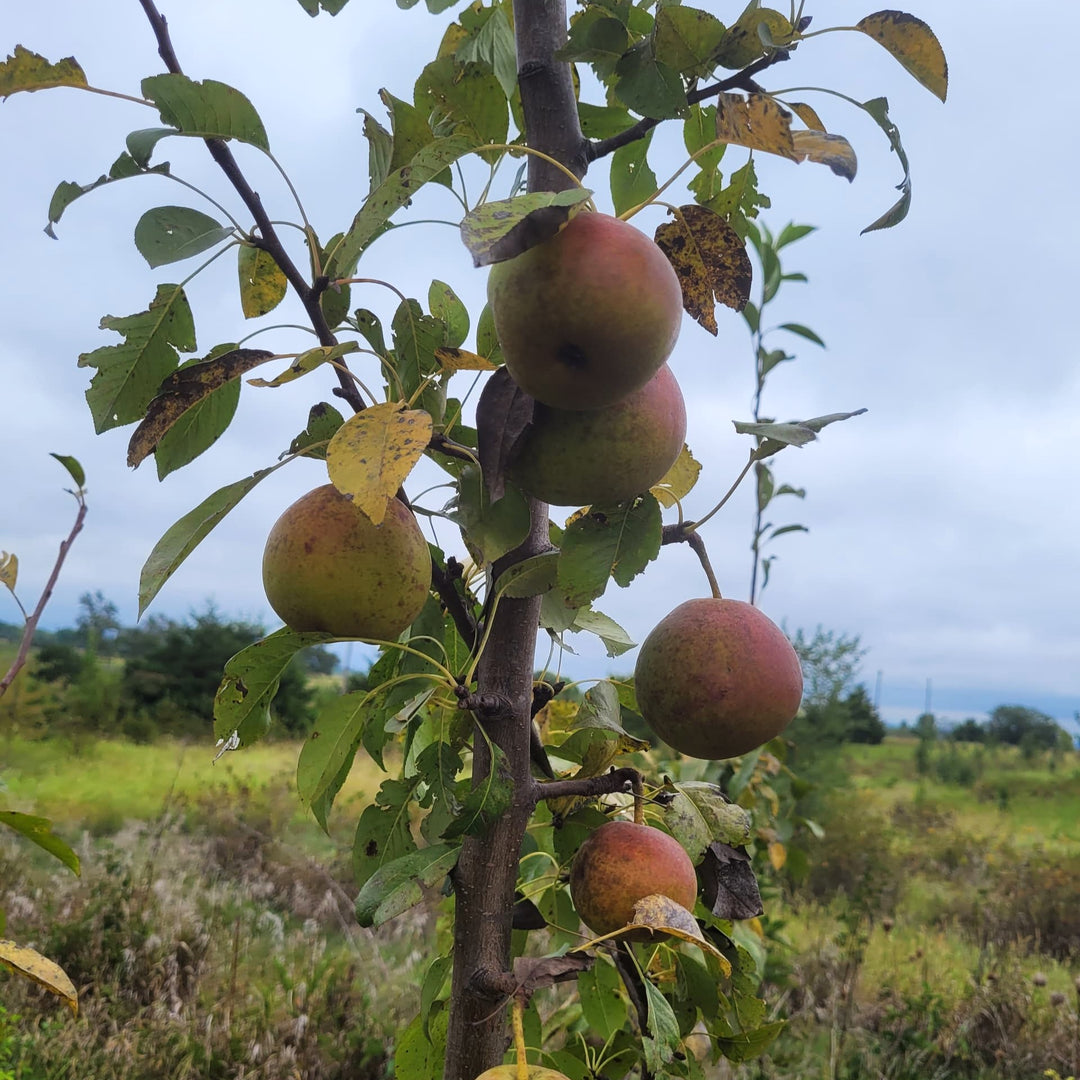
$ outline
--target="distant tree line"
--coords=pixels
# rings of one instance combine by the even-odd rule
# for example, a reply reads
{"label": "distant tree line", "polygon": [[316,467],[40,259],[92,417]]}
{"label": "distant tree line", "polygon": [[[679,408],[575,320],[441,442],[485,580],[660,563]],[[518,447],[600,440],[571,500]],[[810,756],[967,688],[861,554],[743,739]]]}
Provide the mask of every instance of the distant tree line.
{"label": "distant tree line", "polygon": [[[212,604],[181,621],[155,616],[134,627],[121,626],[116,606],[99,592],[82,595],[75,627],[37,633],[26,687],[14,701],[6,701],[2,721],[22,727],[39,727],[49,732],[118,735],[145,741],[159,734],[205,739],[212,723],[213,701],[227,659],[266,634],[266,628],[255,622],[224,617]],[[310,674],[333,674],[339,659],[327,649],[318,647],[301,652],[285,671],[271,709],[278,734],[294,736],[306,734],[315,714]],[[18,642],[23,628],[0,622],[0,641]]]}
{"label": "distant tree line", "polygon": [[1029,707],[1014,704],[998,705],[990,712],[986,723],[981,723],[971,717],[949,730],[949,738],[956,742],[1017,745],[1026,755],[1059,748],[1072,749],[1073,737],[1049,715]]}

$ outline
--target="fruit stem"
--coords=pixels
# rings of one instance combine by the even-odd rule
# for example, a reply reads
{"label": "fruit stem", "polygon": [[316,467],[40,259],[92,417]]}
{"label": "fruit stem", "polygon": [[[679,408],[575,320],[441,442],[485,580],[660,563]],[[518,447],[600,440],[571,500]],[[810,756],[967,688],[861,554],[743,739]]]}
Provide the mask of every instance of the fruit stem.
{"label": "fruit stem", "polygon": [[633,820],[635,825],[644,825],[644,798],[642,778],[640,773],[635,772],[632,782],[632,788],[634,799],[634,803]]}
{"label": "fruit stem", "polygon": [[524,1034],[523,1019],[524,1006],[520,995],[515,995],[512,1004],[512,1021],[516,1060],[516,1074],[517,1080],[528,1080],[528,1067]]}

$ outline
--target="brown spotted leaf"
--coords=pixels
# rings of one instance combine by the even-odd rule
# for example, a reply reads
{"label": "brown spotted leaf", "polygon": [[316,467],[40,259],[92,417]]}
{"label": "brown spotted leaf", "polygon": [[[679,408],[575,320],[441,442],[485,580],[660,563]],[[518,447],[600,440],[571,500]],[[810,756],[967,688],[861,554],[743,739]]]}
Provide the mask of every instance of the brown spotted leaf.
{"label": "brown spotted leaf", "polygon": [[883,10],[865,17],[856,24],[856,28],[870,36],[890,52],[913,77],[942,101],[946,100],[948,84],[948,69],[945,54],[936,36],[926,23],[912,15],[897,10]]}
{"label": "brown spotted leaf", "polygon": [[383,521],[389,499],[393,497],[426,449],[432,433],[432,417],[424,410],[406,409],[398,402],[387,402],[371,406],[347,420],[329,441],[326,457],[330,480],[341,493],[352,499],[357,508],[377,526]]}
{"label": "brown spotted leaf", "polygon": [[749,299],[752,277],[752,267],[743,241],[724,217],[703,206],[687,205],[680,208],[675,220],[660,226],[655,232],[655,239],[675,269],[682,286],[685,310],[714,336],[718,333],[714,306],[719,302],[740,311]]}
{"label": "brown spotted leaf", "polygon": [[728,143],[775,154],[795,160],[795,153],[791,135],[791,114],[773,99],[763,94],[752,94],[745,96],[722,92],[717,98],[716,121],[716,133],[718,138]]}
{"label": "brown spotted leaf", "polygon": [[672,938],[693,944],[717,960],[726,977],[731,975],[731,963],[724,954],[704,937],[692,913],[664,894],[651,894],[642,898],[635,903],[630,921],[627,925],[611,933],[597,937],[577,947],[571,953],[593,947],[601,942],[622,940],[639,941],[643,939],[643,931],[647,931],[649,936],[657,939]]}
{"label": "brown spotted leaf", "polygon": [[238,268],[241,304],[244,317],[248,319],[262,316],[274,309],[286,295],[288,285],[286,277],[271,255],[259,248],[243,245],[238,248]]}
{"label": "brown spotted leaf", "polygon": [[183,414],[204,400],[216,390],[273,357],[274,353],[264,350],[233,348],[221,355],[213,355],[202,361],[179,368],[162,382],[157,394],[148,405],[145,416],[133,433],[129,442],[127,461],[129,466],[136,467],[152,453],[161,439]]}
{"label": "brown spotted leaf", "polygon": [[578,207],[589,199],[592,193],[589,189],[576,187],[559,192],[536,192],[504,200],[485,202],[466,214],[460,225],[462,240],[473,256],[475,267],[485,266],[509,259],[553,237],[567,222]]}
{"label": "brown spotted leaf", "polygon": [[795,159],[799,161],[807,160],[826,165],[837,175],[853,181],[857,170],[857,161],[855,153],[849,142],[842,136],[815,130],[811,131],[796,131],[791,133]]}

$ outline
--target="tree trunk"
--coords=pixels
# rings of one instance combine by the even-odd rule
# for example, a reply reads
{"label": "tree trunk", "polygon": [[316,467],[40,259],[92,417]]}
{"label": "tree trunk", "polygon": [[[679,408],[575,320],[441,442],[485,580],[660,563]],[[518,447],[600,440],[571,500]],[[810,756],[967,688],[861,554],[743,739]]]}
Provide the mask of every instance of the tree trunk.
{"label": "tree trunk", "polygon": [[[500,997],[491,993],[485,977],[510,971],[511,921],[521,844],[535,805],[530,759],[532,683],[541,598],[503,599],[495,612],[492,630],[478,669],[477,694],[500,699],[510,705],[510,713],[485,725],[487,734],[504,755],[515,787],[511,807],[484,837],[465,839],[454,875],[455,907],[453,970],[444,1080],[471,1080],[501,1061],[509,1041],[506,1013]],[[553,54],[566,40],[566,0],[514,0],[517,59],[528,145],[568,165],[578,175],[585,173],[584,142],[580,130],[569,65],[553,60]],[[549,549],[547,505],[531,499],[532,529],[524,544],[500,562],[505,566]],[[538,157],[529,157],[529,190],[561,190],[570,185],[569,177]],[[474,740],[474,784],[487,776],[492,764],[486,741],[479,731]]]}

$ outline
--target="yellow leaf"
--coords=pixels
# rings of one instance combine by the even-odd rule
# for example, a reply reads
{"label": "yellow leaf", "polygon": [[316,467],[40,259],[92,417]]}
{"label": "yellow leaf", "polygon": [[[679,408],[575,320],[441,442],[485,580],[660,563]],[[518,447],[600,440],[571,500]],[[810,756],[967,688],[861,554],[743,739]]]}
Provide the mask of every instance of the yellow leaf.
{"label": "yellow leaf", "polygon": [[76,990],[70,979],[59,965],[31,949],[8,940],[0,939],[0,963],[16,973],[30,979],[64,1000],[76,1016],[78,1013],[78,999]]}
{"label": "yellow leaf", "polygon": [[239,249],[238,266],[242,312],[245,318],[255,318],[266,314],[275,308],[287,293],[287,278],[270,255],[261,249],[243,245]]}
{"label": "yellow leaf", "polygon": [[870,36],[890,52],[913,77],[942,101],[946,100],[948,84],[948,69],[945,54],[936,36],[926,23],[912,15],[894,10],[884,10],[865,17],[856,24],[856,28]]}
{"label": "yellow leaf", "polygon": [[857,161],[855,153],[848,141],[842,136],[814,130],[791,132],[795,160],[807,160],[826,165],[835,173],[851,181],[855,177],[857,169]]}
{"label": "yellow leaf", "polygon": [[20,91],[31,92],[42,89],[60,86],[84,88],[89,84],[81,67],[73,56],[63,59],[54,64],[43,57],[17,44],[14,53],[0,64],[0,100]]}
{"label": "yellow leaf", "polygon": [[768,844],[768,854],[770,862],[775,870],[779,871],[785,865],[787,856],[786,848],[783,843],[776,841]]}
{"label": "yellow leaf", "polygon": [[673,507],[689,493],[696,484],[702,467],[694,458],[688,446],[684,445],[679,456],[668,472],[650,491],[666,509]]}
{"label": "yellow leaf", "polygon": [[806,125],[809,129],[823,132],[827,130],[823,122],[817,113],[810,105],[800,102],[788,102],[790,107]]}
{"label": "yellow leaf", "polygon": [[726,977],[731,975],[731,965],[727,958],[710,942],[705,939],[692,913],[664,894],[652,894],[642,898],[635,903],[631,920],[627,925],[611,933],[594,938],[571,950],[573,952],[589,949],[604,941],[628,940],[633,941],[648,940],[653,937],[668,937],[693,944],[717,960]]}
{"label": "yellow leaf", "polygon": [[673,266],[682,286],[685,310],[714,336],[718,333],[714,306],[719,303],[741,311],[749,298],[752,278],[752,267],[743,241],[724,217],[703,206],[688,205],[679,208],[675,221],[661,225],[655,232],[655,239]]}
{"label": "yellow leaf", "polygon": [[449,374],[462,370],[485,371],[497,371],[498,365],[474,353],[457,348],[440,347],[435,350],[435,356],[441,366],[443,371]]}
{"label": "yellow leaf", "polygon": [[432,433],[432,419],[426,411],[405,409],[400,402],[388,402],[368,407],[345,422],[337,431],[327,446],[326,457],[330,480],[341,493],[351,498],[359,510],[377,525],[383,521],[389,499],[393,497],[426,449]]}
{"label": "yellow leaf", "polygon": [[737,94],[723,93],[717,97],[716,128],[717,137],[725,142],[779,155],[791,159],[794,155],[790,129],[791,115],[772,98],[762,94],[751,94],[746,97]]}
{"label": "yellow leaf", "polygon": [[10,591],[14,592],[16,584],[18,571],[18,560],[16,554],[0,551],[0,584],[5,585]]}

